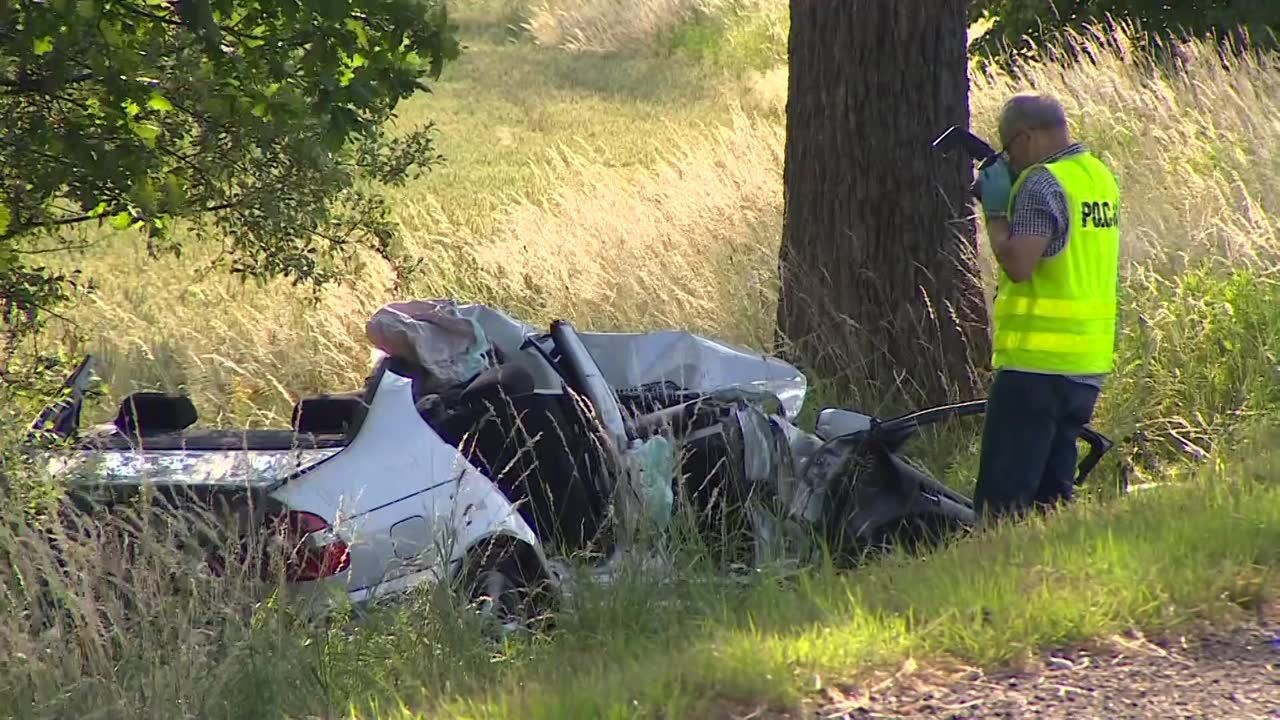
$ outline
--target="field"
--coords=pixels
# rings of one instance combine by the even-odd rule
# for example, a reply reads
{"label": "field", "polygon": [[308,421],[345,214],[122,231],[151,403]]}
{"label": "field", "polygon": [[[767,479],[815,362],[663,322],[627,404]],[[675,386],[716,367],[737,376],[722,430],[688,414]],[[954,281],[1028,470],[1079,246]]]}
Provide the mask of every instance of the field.
{"label": "field", "polygon": [[[1021,661],[1037,649],[1141,628],[1147,632],[1252,613],[1269,602],[1280,545],[1280,488],[1273,479],[1272,418],[1280,403],[1280,318],[1280,65],[1273,56],[1221,61],[1211,45],[1187,45],[1179,72],[1159,73],[1144,64],[1136,33],[1117,25],[1073,39],[1092,50],[1092,64],[1037,62],[1010,72],[974,63],[971,98],[974,130],[991,135],[997,108],[1010,93],[1029,88],[1055,93],[1075,121],[1075,133],[1116,168],[1126,199],[1121,368],[1103,395],[1095,426],[1122,443],[1095,476],[1097,488],[1068,514],[971,537],[922,561],[895,559],[850,577],[822,569],[735,585],[691,568],[669,585],[638,574],[615,590],[594,592],[553,638],[491,651],[434,595],[352,627],[312,628],[277,606],[201,585],[178,601],[136,593],[153,623],[127,637],[100,626],[30,638],[19,620],[0,622],[0,646],[13,661],[0,668],[0,706],[20,717],[708,717],[727,708],[785,707],[909,658],[995,664]],[[101,355],[110,391],[101,413],[136,388],[183,388],[194,396],[204,425],[281,425],[299,395],[355,387],[368,371],[364,322],[382,302],[407,297],[453,297],[492,303],[536,324],[564,316],[589,329],[685,327],[758,348],[771,339],[781,224],[786,5],[778,0],[531,3],[469,0],[456,9],[468,48],[431,93],[406,105],[403,120],[434,119],[448,164],[402,192],[396,207],[421,268],[400,283],[387,268],[370,260],[346,284],[312,295],[284,284],[246,285],[203,270],[209,251],[149,262],[134,237],[84,234],[93,246],[67,261],[92,274],[98,290],[72,314],[89,348],[54,335],[41,340]],[[962,490],[970,484],[977,435],[929,452],[929,463]],[[1118,500],[1111,491],[1121,471],[1168,487]],[[21,618],[23,597],[10,574],[0,577],[5,618]],[[820,397],[889,412],[853,388],[821,387]],[[20,548],[24,531],[3,529],[0,546]],[[89,580],[66,594],[86,607]],[[91,576],[96,559],[79,558]]]}

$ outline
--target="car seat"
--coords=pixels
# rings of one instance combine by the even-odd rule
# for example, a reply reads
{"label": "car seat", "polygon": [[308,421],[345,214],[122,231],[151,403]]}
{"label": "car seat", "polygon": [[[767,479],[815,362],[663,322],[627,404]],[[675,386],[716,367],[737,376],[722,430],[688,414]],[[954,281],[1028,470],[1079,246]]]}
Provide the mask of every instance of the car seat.
{"label": "car seat", "polygon": [[487,369],[465,386],[418,403],[423,417],[439,434],[500,487],[545,543],[557,543],[566,552],[584,549],[599,537],[607,503],[596,491],[595,475],[605,471],[599,440],[591,424],[569,395],[536,391],[533,376],[524,366],[508,364]]}

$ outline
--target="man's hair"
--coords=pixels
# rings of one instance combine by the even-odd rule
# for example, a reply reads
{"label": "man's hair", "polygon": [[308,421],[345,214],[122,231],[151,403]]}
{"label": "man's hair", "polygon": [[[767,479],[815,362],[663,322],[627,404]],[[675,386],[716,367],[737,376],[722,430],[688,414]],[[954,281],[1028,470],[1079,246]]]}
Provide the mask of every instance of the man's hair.
{"label": "man's hair", "polygon": [[1067,130],[1067,120],[1064,108],[1054,97],[1045,94],[1023,93],[1011,97],[1004,105],[1000,115],[999,126],[999,133],[1002,144],[1007,142],[1017,132],[1027,129],[1035,130],[1044,129]]}

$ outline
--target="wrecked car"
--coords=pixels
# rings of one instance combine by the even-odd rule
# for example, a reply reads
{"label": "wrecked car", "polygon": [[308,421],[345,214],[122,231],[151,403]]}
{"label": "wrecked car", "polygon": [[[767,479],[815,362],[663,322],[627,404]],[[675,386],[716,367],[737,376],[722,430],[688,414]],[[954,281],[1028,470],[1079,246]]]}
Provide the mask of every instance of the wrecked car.
{"label": "wrecked car", "polygon": [[[48,408],[31,429],[67,441],[48,458],[51,471],[68,480],[78,504],[108,506],[146,491],[169,502],[216,504],[225,527],[243,536],[272,535],[286,543],[285,575],[290,591],[301,597],[339,596],[357,605],[391,597],[424,583],[461,579],[469,595],[507,624],[520,624],[563,595],[572,575],[569,558],[601,573],[683,513],[729,564],[749,567],[780,558],[814,557],[821,546],[846,559],[912,537],[972,525],[972,502],[901,458],[901,447],[924,425],[983,412],[984,401],[930,409],[886,420],[835,407],[821,411],[813,434],[797,426],[807,387],[803,373],[782,361],[679,330],[637,333],[578,332],[569,321],[554,321],[545,333],[491,307],[438,300],[387,304],[367,324],[374,364],[363,388],[299,399],[289,428],[247,431],[197,428],[197,412],[189,398],[175,394],[139,392],[124,398],[112,423],[80,429],[81,395],[91,373],[91,357],[69,379],[71,398]],[[1081,483],[1111,443],[1089,428],[1090,451],[1080,466]],[[210,545],[209,562],[216,566],[221,551]]]}

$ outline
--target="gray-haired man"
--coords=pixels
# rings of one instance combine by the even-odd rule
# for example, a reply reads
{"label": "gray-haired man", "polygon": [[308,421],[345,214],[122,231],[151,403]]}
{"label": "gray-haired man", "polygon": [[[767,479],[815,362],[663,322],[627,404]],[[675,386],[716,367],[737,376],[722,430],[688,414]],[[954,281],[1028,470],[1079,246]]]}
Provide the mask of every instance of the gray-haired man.
{"label": "gray-haired man", "polygon": [[1071,499],[1077,460],[1077,441],[1082,427],[1090,421],[1105,375],[1113,369],[1119,245],[1119,193],[1115,177],[1097,157],[1071,139],[1063,107],[1051,97],[1030,94],[1014,96],[1003,108],[998,129],[1006,157],[980,174],[980,193],[992,249],[1000,268],[993,315],[995,379],[989,396],[974,506],[982,514],[1000,514]]}

